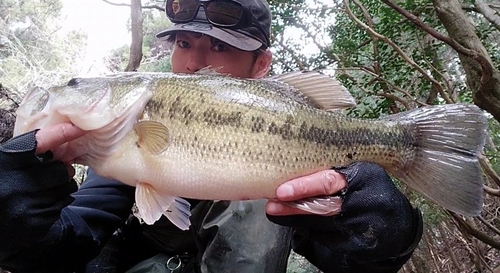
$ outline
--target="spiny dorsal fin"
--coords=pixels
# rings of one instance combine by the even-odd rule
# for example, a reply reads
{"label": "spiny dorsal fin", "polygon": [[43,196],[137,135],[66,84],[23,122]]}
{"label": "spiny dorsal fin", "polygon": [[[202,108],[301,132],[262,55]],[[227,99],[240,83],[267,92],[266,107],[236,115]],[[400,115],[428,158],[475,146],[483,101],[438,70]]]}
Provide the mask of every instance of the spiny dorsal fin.
{"label": "spiny dorsal fin", "polygon": [[285,83],[296,89],[305,96],[320,109],[331,110],[340,110],[350,108],[356,105],[355,100],[349,92],[341,83],[329,76],[313,71],[309,72],[292,72],[269,77],[268,79]]}
{"label": "spiny dorsal fin", "polygon": [[222,68],[222,66],[216,67],[212,67],[211,65],[207,65],[209,66],[204,67],[199,70],[195,72],[195,74],[206,75],[212,75],[214,76],[225,75],[225,74],[217,72]]}
{"label": "spiny dorsal fin", "polygon": [[137,143],[140,147],[145,149],[153,154],[159,154],[167,149],[169,144],[169,133],[168,129],[162,124],[158,122],[152,121],[139,121],[134,127],[134,129],[137,133],[139,137]]}

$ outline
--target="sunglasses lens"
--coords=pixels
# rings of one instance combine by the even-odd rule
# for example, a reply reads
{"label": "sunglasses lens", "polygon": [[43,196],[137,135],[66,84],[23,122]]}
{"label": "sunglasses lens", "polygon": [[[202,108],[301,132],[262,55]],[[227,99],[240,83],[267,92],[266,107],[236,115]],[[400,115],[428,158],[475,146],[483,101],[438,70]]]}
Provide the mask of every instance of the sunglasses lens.
{"label": "sunglasses lens", "polygon": [[187,22],[193,19],[197,10],[199,2],[196,0],[167,0],[165,13],[166,12],[168,18],[174,22]]}
{"label": "sunglasses lens", "polygon": [[208,20],[217,25],[222,26],[233,26],[237,24],[240,20],[242,16],[243,12],[243,7],[239,3],[231,1],[213,1],[205,3],[206,11],[206,15]]}

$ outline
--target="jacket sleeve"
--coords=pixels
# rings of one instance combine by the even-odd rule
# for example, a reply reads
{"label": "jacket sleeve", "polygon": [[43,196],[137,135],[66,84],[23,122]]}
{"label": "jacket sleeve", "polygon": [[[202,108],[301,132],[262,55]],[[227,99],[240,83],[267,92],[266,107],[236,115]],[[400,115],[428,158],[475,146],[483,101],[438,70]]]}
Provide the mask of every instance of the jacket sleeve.
{"label": "jacket sleeve", "polygon": [[[33,145],[28,149],[19,149],[17,145],[5,147],[0,155],[0,161],[4,160],[9,163],[0,170],[0,187],[3,193],[0,197],[2,220],[0,231],[9,232],[0,234],[0,267],[15,272],[72,272],[83,266],[99,253],[106,241],[128,216],[134,201],[134,188],[118,182],[100,177],[90,170],[87,179],[77,191],[70,195],[70,191],[56,190],[62,186],[70,184],[66,167],[60,162],[47,162],[33,153],[36,144],[33,135],[20,137]],[[70,188],[77,189],[73,180]]]}
{"label": "jacket sleeve", "polygon": [[380,166],[370,163],[356,163],[336,170],[345,175],[348,183],[348,187],[343,196],[342,212],[338,215],[329,217],[310,215],[281,217],[277,216],[268,216],[270,220],[282,225],[293,227],[292,246],[295,252],[304,256],[313,264],[324,272],[336,272],[349,273],[353,272],[380,273],[397,272],[411,256],[422,236],[423,224],[420,211],[413,208],[407,199],[396,187],[390,178]]}

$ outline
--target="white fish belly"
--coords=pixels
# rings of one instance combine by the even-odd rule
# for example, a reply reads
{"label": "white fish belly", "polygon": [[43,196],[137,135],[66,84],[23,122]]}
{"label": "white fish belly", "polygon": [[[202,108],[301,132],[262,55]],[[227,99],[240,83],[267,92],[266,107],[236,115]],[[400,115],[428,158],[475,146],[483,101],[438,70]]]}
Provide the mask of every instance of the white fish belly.
{"label": "white fish belly", "polygon": [[164,152],[158,155],[152,155],[134,145],[122,145],[118,152],[104,162],[98,163],[93,167],[98,174],[108,177],[112,177],[128,185],[135,186],[139,183],[147,183],[151,185],[159,192],[172,196],[209,200],[243,200],[275,197],[276,188],[284,182],[291,178],[290,175],[279,171],[276,167],[253,162],[242,162],[228,158],[215,161],[205,161],[178,148],[170,147]]}

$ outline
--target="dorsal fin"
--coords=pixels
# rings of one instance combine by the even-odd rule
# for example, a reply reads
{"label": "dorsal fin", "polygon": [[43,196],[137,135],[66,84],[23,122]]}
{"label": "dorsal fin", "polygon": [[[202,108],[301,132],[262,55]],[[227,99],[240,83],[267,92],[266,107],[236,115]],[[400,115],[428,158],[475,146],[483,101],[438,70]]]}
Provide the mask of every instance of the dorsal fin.
{"label": "dorsal fin", "polygon": [[211,65],[207,65],[209,66],[204,67],[199,70],[195,72],[195,74],[206,75],[212,75],[216,76],[223,75],[227,76],[227,74],[217,72],[222,68],[222,66],[216,67],[212,67]]}
{"label": "dorsal fin", "polygon": [[326,110],[341,110],[353,107],[356,105],[354,97],[349,92],[340,82],[329,76],[315,71],[307,72],[303,72],[292,72],[273,76],[266,78],[269,80],[279,81],[291,86],[308,98],[316,107]]}

